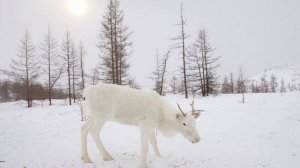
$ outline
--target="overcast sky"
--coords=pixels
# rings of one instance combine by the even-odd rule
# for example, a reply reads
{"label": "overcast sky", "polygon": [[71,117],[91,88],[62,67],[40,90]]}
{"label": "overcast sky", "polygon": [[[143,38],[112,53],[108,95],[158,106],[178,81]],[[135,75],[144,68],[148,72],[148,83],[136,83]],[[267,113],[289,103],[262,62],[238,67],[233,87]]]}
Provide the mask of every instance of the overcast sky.
{"label": "overcast sky", "polygon": [[[288,64],[300,63],[300,0],[294,0],[183,0],[184,6],[184,14],[187,24],[186,30],[190,37],[186,43],[190,44],[195,40],[200,28],[205,28],[208,32],[208,37],[211,44],[215,49],[215,55],[221,56],[219,72],[222,76],[231,72],[237,73],[239,65],[243,67],[247,74],[251,75],[273,66]],[[96,46],[98,33],[100,28],[100,22],[108,0],[86,0],[87,10],[79,16],[70,11],[70,0],[0,0],[0,68],[8,68],[12,57],[17,56],[19,42],[27,27],[37,51],[49,24],[57,41],[61,44],[65,32],[68,24],[72,38],[77,45],[81,39],[87,51],[86,66],[90,70],[99,60],[99,52]],[[131,68],[130,72],[142,86],[151,86],[152,82],[148,79],[155,64],[155,55],[157,50],[160,54],[164,54],[173,43],[170,39],[176,36],[179,30],[174,24],[178,23],[180,18],[180,0],[120,0],[122,8],[125,14],[125,22],[133,33],[131,38],[133,42],[133,52],[131,58]],[[172,51],[170,64],[168,69],[169,73],[176,71],[181,63],[179,51]]]}

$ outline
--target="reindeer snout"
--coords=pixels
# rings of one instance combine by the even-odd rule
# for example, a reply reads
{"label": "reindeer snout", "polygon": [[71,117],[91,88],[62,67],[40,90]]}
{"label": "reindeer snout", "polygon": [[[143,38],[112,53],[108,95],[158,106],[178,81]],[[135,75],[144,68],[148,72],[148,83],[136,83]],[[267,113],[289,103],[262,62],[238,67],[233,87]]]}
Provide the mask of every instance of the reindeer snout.
{"label": "reindeer snout", "polygon": [[200,141],[200,137],[198,136],[194,137],[191,141],[192,143],[196,143]]}
{"label": "reindeer snout", "polygon": [[192,143],[196,143],[200,141],[200,138],[195,138],[192,142]]}
{"label": "reindeer snout", "polygon": [[199,142],[200,141],[200,137],[196,137],[198,138],[195,138],[195,143]]}

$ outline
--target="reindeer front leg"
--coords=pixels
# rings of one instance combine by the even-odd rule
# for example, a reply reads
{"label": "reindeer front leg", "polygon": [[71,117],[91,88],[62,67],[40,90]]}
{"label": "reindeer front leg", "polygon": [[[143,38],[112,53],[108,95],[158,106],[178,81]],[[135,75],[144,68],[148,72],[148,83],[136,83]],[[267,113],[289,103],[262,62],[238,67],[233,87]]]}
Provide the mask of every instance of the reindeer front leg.
{"label": "reindeer front leg", "polygon": [[140,168],[148,168],[147,161],[147,156],[149,144],[150,137],[151,135],[151,131],[149,131],[149,130],[142,127],[141,130],[141,163]]}
{"label": "reindeer front leg", "polygon": [[162,157],[158,148],[156,137],[155,133],[153,130],[150,136],[150,142],[156,155],[156,156],[161,157]]}

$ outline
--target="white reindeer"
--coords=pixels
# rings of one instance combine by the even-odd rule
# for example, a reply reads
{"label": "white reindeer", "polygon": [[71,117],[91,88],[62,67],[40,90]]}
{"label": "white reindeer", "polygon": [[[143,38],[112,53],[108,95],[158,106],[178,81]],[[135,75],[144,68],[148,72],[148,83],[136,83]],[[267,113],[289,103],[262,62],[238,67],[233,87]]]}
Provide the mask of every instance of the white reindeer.
{"label": "white reindeer", "polygon": [[150,142],[157,156],[161,156],[157,144],[155,133],[156,130],[158,130],[168,137],[173,136],[178,132],[193,143],[199,142],[200,138],[197,132],[195,124],[196,124],[195,119],[199,117],[200,113],[195,111],[192,104],[192,113],[184,113],[178,104],[179,110],[168,103],[154,91],[148,91],[138,90],[122,86],[107,84],[98,84],[84,89],[83,94],[86,101],[86,109],[89,114],[89,118],[85,124],[81,128],[82,160],[87,163],[92,161],[88,155],[87,146],[87,138],[88,132],[90,132],[97,146],[102,154],[104,160],[113,160],[112,156],[107,151],[104,147],[99,137],[99,133],[106,121],[114,121],[125,124],[134,125],[140,128],[141,136],[141,168],[148,168],[146,158],[148,150],[148,144]]}

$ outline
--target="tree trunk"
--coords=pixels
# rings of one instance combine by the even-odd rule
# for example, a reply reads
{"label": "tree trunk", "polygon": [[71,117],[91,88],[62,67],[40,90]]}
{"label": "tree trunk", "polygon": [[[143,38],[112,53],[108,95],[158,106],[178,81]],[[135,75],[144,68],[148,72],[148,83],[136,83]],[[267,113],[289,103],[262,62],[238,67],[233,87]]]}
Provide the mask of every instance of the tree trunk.
{"label": "tree trunk", "polygon": [[[204,52],[202,48],[201,55],[202,53],[202,66],[203,72],[202,70],[203,78],[202,92],[202,96],[206,96],[206,84],[205,71],[205,67],[204,69],[205,65],[204,54]],[[201,47],[203,48],[203,46]]]}
{"label": "tree trunk", "polygon": [[[115,76],[115,65],[114,50],[114,43],[113,34],[114,36],[113,31],[113,27],[112,18],[111,19],[109,25],[110,23],[110,35],[111,51],[111,69],[112,73],[111,71],[112,75],[111,73],[112,77],[112,83],[114,84],[116,83]],[[111,14],[112,17],[112,15],[112,10],[110,10]],[[109,2],[111,3],[113,2]],[[114,4],[110,4],[112,5]]]}
{"label": "tree trunk", "polygon": [[114,4],[115,2],[114,7],[114,13],[113,17],[114,21],[113,25],[114,29],[113,28],[114,34],[114,48],[115,64],[115,68],[116,84],[120,85],[119,78],[119,73],[122,73],[120,72],[119,71],[119,56],[118,49],[117,34],[118,34],[117,31],[117,9],[116,5],[117,5],[115,1]]}
{"label": "tree trunk", "polygon": [[188,98],[187,84],[186,73],[186,69],[185,54],[185,41],[184,26],[184,22],[182,13],[183,7],[183,2],[181,5],[181,28],[182,32],[181,30],[182,38],[182,51],[183,67],[184,83],[185,98]]}
{"label": "tree trunk", "polygon": [[80,49],[79,53],[80,51],[80,66],[81,74],[82,88],[80,89],[84,89],[85,87],[85,83],[84,74],[85,76],[84,69],[83,56],[85,55],[85,51],[83,46],[81,42],[80,41],[80,46],[79,51]]}
{"label": "tree trunk", "polygon": [[[51,95],[52,97],[51,92],[51,65],[50,50],[50,42],[48,42],[48,95],[49,103],[50,107],[52,104]],[[49,28],[48,31],[49,33]]]}
{"label": "tree trunk", "polygon": [[73,59],[72,72],[72,82],[73,96],[73,100],[74,104],[76,100],[75,87],[75,66],[74,68],[75,64],[74,66],[75,62]]}
{"label": "tree trunk", "polygon": [[72,105],[71,98],[72,100],[71,93],[71,81],[70,66],[70,52],[68,47],[67,51],[68,51],[67,65],[68,63],[67,67],[68,71],[67,69],[68,75],[68,89],[69,101],[69,105]]}
{"label": "tree trunk", "polygon": [[195,51],[197,64],[198,68],[199,78],[200,82],[201,92],[203,89],[203,78],[201,72],[201,68],[200,61],[197,55],[197,51]]}
{"label": "tree trunk", "polygon": [[26,66],[25,64],[26,68],[26,80],[27,96],[27,102],[28,108],[31,107],[30,98],[29,78],[28,62],[28,54],[27,41],[28,39],[27,32],[26,30],[25,41],[25,52]]}

